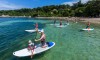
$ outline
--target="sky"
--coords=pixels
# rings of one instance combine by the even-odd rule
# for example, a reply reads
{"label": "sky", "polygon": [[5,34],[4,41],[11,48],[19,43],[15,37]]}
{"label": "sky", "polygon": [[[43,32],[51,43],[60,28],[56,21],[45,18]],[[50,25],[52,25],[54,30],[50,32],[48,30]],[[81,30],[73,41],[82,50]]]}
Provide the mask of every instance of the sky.
{"label": "sky", "polygon": [[[54,5],[67,4],[72,5],[74,3],[80,1],[78,0],[0,0],[0,10],[11,10],[25,8],[35,8],[49,5]],[[89,0],[81,0],[83,4],[84,3],[88,1]]]}

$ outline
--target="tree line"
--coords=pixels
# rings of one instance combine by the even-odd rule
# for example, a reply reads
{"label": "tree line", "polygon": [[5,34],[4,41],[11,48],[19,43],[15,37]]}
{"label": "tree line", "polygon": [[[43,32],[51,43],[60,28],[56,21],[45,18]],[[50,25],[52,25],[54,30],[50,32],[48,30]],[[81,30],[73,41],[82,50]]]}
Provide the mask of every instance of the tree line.
{"label": "tree line", "polygon": [[78,2],[72,4],[74,5],[71,6],[67,4],[68,5],[53,5],[40,7],[29,9],[31,8],[25,8],[14,10],[1,10],[0,13],[0,17],[2,15],[17,16],[27,16],[38,17],[36,16],[43,17],[53,17],[51,16],[58,17],[74,17],[72,16],[77,17],[100,17],[100,1],[98,0],[93,0],[89,1],[86,3],[82,3],[81,0]]}

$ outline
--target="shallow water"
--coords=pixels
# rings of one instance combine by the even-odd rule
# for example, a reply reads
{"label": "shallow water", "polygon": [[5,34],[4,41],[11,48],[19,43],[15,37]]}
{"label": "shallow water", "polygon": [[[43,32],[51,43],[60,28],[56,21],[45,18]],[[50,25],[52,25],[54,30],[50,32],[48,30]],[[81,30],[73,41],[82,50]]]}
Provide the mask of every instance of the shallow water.
{"label": "shallow water", "polygon": [[[69,22],[69,25],[66,27],[62,28],[58,28],[52,25],[49,25],[53,23],[53,21],[51,20],[43,20],[37,19],[39,20],[32,18],[0,18],[0,60],[100,60],[100,53],[99,55],[100,51],[100,27],[97,25],[93,25],[90,27],[95,29],[92,31],[81,31],[82,28],[85,28],[85,25],[83,23],[79,23]],[[51,49],[43,53],[33,56],[33,59],[30,59],[30,57],[26,57],[20,58],[13,56],[13,54],[12,53],[17,50],[23,49],[23,48],[27,47],[28,41],[29,39],[34,40],[36,37],[36,33],[29,33],[24,31],[24,30],[29,29],[34,29],[33,23],[34,25],[37,21],[39,24],[39,28],[42,29],[42,27],[45,31],[46,37],[46,41],[52,41],[56,43],[56,45]],[[63,23],[65,23],[64,21]]]}

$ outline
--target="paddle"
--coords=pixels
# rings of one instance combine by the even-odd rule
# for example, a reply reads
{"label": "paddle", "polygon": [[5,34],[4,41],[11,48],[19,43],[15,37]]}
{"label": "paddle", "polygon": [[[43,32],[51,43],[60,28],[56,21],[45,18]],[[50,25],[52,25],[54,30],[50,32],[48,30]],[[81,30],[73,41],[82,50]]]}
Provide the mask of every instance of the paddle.
{"label": "paddle", "polygon": [[35,38],[36,43],[38,41],[41,41],[39,39],[37,40]]}
{"label": "paddle", "polygon": [[[33,53],[34,51],[32,47],[30,47],[31,53],[32,53],[31,58],[33,57]],[[36,32],[35,40],[36,39],[37,34],[38,30]],[[34,40],[34,45],[35,43],[35,42]]]}

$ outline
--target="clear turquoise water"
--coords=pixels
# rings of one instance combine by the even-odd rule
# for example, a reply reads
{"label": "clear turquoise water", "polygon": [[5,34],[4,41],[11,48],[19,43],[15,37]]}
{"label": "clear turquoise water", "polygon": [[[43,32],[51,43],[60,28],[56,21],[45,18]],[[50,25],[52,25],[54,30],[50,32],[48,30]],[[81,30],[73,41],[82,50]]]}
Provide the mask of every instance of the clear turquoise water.
{"label": "clear turquoise water", "polygon": [[[93,31],[81,31],[79,30],[85,27],[85,24],[81,23],[76,23],[78,24],[71,22],[69,23],[71,24],[64,28],[56,28],[55,26],[49,25],[54,22],[51,20],[39,20],[39,19],[37,20],[33,18],[0,18],[0,60],[100,60],[100,26],[98,25],[91,24],[93,25],[90,27],[96,29]],[[45,52],[34,56],[33,59],[30,59],[30,57],[26,57],[20,58],[13,56],[13,54],[12,53],[17,50],[23,49],[23,48],[27,47],[27,43],[29,39],[34,40],[36,36],[36,33],[29,33],[24,31],[24,30],[29,29],[34,29],[34,28],[33,24],[35,23],[38,22],[39,24],[39,28],[41,29],[42,27],[45,31],[46,37],[46,41],[54,41],[56,44],[53,48]],[[65,23],[64,21],[63,23]]]}

